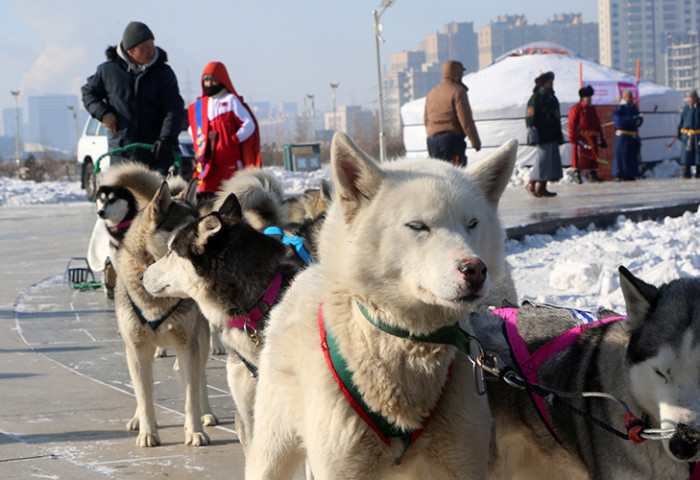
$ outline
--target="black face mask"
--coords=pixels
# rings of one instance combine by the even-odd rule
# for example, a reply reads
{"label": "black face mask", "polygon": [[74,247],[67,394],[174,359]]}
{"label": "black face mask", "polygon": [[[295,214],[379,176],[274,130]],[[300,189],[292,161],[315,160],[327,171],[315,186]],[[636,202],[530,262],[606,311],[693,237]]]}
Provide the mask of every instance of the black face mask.
{"label": "black face mask", "polygon": [[205,95],[210,97],[215,95],[220,92],[223,88],[225,88],[223,84],[217,84],[219,85],[204,86],[204,93]]}

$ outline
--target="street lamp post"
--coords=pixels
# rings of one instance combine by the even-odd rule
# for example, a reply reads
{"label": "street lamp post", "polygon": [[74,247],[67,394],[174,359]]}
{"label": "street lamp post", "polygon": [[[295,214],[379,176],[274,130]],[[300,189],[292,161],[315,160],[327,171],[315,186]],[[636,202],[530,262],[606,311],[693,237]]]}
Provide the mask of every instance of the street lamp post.
{"label": "street lamp post", "polygon": [[333,118],[333,122],[332,129],[335,130],[337,129],[336,108],[336,89],[339,87],[339,83],[330,83],[330,87],[332,90],[332,96]]}
{"label": "street lamp post", "polygon": [[386,161],[387,152],[386,145],[386,138],[384,130],[384,119],[383,98],[381,70],[380,56],[379,39],[384,43],[384,39],[381,35],[383,27],[379,20],[385,11],[397,1],[395,0],[382,0],[380,7],[382,9],[379,13],[375,10],[372,11],[374,22],[374,27],[376,54],[377,66],[379,111],[379,138],[380,162]]}
{"label": "street lamp post", "polygon": [[66,108],[71,111],[73,117],[75,129],[75,141],[74,145],[77,156],[77,144],[80,137],[78,120],[77,117],[77,111],[75,107],[71,105],[70,105]]}
{"label": "street lamp post", "polygon": [[314,143],[316,140],[316,129],[315,110],[314,95],[312,94],[308,94],[305,96],[311,100],[312,120],[312,136]]}
{"label": "street lamp post", "polygon": [[13,94],[15,105],[15,158],[18,168],[21,162],[20,137],[19,114],[19,100],[20,92],[19,90],[15,91],[11,91],[12,96]]}

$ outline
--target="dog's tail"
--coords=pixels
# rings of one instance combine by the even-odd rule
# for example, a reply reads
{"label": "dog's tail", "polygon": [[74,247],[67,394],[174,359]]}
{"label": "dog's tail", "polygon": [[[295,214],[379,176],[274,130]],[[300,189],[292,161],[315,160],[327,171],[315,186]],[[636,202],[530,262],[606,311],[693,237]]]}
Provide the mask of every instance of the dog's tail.
{"label": "dog's tail", "polygon": [[234,193],[239,200],[245,219],[255,228],[261,230],[270,226],[281,225],[285,217],[283,205],[284,196],[283,187],[273,174],[259,168],[247,168],[238,172],[232,177],[224,182],[216,195],[215,209],[219,209],[229,194]]}
{"label": "dog's tail", "polygon": [[101,174],[99,181],[100,186],[104,185],[121,186],[129,189],[133,194],[136,199],[139,209],[144,208],[151,200],[164,180],[163,176],[159,173],[151,170],[145,165],[141,163],[129,161],[117,164],[112,167]]}

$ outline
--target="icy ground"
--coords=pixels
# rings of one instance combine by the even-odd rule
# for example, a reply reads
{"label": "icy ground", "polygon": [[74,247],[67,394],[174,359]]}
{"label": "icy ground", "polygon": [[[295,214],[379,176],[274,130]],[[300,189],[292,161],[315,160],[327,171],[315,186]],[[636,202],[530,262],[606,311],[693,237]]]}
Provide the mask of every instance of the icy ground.
{"label": "icy ground", "polygon": [[[700,215],[695,211],[678,218],[667,218],[661,221],[632,222],[621,217],[615,226],[605,230],[579,230],[575,228],[562,228],[554,235],[533,235],[518,241],[510,240],[506,243],[507,258],[511,266],[520,298],[580,308],[608,307],[624,313],[624,304],[619,287],[617,268],[622,264],[648,283],[659,285],[681,276],[700,276]],[[85,197],[78,183],[60,182],[35,183],[0,177],[0,208],[7,208],[29,204],[58,203],[84,201]],[[280,179],[287,194],[298,194],[309,188],[317,188],[320,180],[329,178],[328,167],[312,173],[288,172],[272,166],[271,171]],[[646,174],[647,178],[669,178],[679,175],[680,168],[675,162],[669,162]],[[512,188],[519,187],[526,181],[527,169],[517,169],[511,181]],[[572,181],[568,170],[563,183]]]}

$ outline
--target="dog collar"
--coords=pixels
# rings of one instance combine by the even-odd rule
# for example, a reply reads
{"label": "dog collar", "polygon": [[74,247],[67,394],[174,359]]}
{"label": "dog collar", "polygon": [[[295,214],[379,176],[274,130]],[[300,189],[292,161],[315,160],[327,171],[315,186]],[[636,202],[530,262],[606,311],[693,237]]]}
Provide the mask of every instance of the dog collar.
{"label": "dog collar", "polygon": [[117,225],[110,227],[109,226],[107,230],[114,231],[122,229],[129,227],[132,223],[132,220],[126,220]]}
{"label": "dog collar", "polygon": [[452,362],[448,368],[447,377],[436,402],[417,430],[405,431],[392,424],[384,417],[369,407],[364,400],[356,385],[352,380],[352,373],[347,368],[347,363],[340,353],[335,338],[326,329],[322,309],[323,304],[320,303],[318,313],[319,330],[321,338],[321,346],[328,366],[333,376],[347,400],[356,412],[375,432],[385,444],[391,446],[391,438],[397,438],[403,443],[403,448],[399,456],[395,459],[394,464],[398,465],[410,445],[418,439],[431,417],[441,399],[447,384],[451,378]]}
{"label": "dog collar", "polygon": [[257,337],[258,321],[266,315],[270,310],[278,296],[282,282],[282,276],[280,272],[276,272],[271,282],[261,300],[256,306],[252,308],[246,316],[230,318],[227,322],[230,328],[242,329],[246,331],[251,339],[258,345],[260,339]]}
{"label": "dog collar", "polygon": [[357,306],[364,317],[379,330],[394,336],[418,342],[430,343],[455,346],[458,350],[467,355],[471,354],[469,346],[471,340],[476,340],[474,337],[460,327],[458,323],[448,326],[442,327],[426,335],[414,335],[404,329],[386,324],[378,317],[375,318],[370,315],[365,306],[356,301]]}
{"label": "dog collar", "polygon": [[278,227],[267,227],[263,233],[267,235],[278,235],[282,237],[281,240],[283,244],[293,246],[303,261],[307,264],[313,263],[313,260],[310,255],[306,250],[303,245],[304,241],[302,237],[298,237],[296,236],[292,237],[288,236]]}

